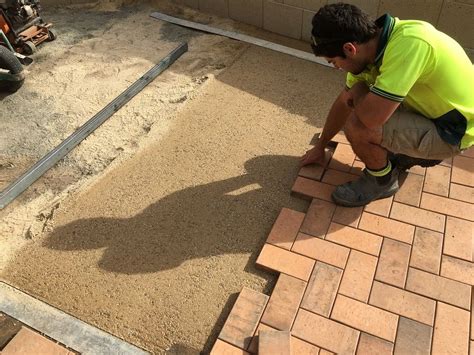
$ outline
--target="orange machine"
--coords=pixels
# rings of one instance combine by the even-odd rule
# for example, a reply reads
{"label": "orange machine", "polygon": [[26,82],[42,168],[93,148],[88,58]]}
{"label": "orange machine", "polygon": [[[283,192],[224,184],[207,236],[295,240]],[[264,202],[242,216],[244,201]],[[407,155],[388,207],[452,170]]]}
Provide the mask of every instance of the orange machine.
{"label": "orange machine", "polygon": [[[17,52],[29,55],[36,51],[36,46],[47,40],[54,40],[57,36],[54,30],[51,28],[52,24],[44,22],[40,15],[41,7],[38,0],[0,0],[0,29],[3,31],[11,45]],[[8,44],[4,43],[5,46],[10,47]],[[0,42],[5,41],[0,38]]]}

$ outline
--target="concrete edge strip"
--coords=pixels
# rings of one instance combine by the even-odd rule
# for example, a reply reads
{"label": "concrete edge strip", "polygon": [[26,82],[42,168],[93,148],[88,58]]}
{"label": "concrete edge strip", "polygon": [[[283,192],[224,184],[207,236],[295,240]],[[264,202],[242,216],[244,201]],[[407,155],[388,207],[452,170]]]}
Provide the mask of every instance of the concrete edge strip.
{"label": "concrete edge strip", "polygon": [[0,282],[0,311],[18,320],[32,328],[67,346],[83,354],[123,354],[144,355],[149,353],[114,336],[90,325],[35,298],[3,282]]}
{"label": "concrete edge strip", "polygon": [[188,50],[187,43],[182,43],[168,55],[135,82],[99,112],[90,119],[29,169],[19,178],[0,192],[0,209],[4,208],[46,172],[58,162],[116,112],[127,103],[173,63],[184,53]]}
{"label": "concrete edge strip", "polygon": [[324,66],[333,68],[332,65],[310,53],[278,44],[272,42],[246,35],[231,31],[224,30],[198,23],[174,17],[158,12],[154,12],[150,16],[154,18],[185,27],[194,29],[238,40],[255,45],[276,51],[290,55],[298,58],[316,63]]}

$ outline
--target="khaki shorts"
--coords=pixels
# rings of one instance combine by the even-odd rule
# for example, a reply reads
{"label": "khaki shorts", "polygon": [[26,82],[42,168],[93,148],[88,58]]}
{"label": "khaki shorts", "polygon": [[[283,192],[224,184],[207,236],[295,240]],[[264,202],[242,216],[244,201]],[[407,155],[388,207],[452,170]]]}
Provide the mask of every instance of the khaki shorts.
{"label": "khaki shorts", "polygon": [[399,108],[383,126],[383,137],[381,146],[394,153],[404,154],[412,157],[437,160],[443,160],[454,156],[460,153],[460,148],[443,141],[439,135],[433,121],[423,116],[403,108]]}

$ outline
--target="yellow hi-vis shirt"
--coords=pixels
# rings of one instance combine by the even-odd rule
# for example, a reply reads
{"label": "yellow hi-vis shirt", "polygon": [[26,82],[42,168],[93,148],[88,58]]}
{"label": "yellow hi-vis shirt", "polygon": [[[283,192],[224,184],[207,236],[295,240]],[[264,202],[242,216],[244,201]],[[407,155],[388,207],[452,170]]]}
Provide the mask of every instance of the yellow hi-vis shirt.
{"label": "yellow hi-vis shirt", "polygon": [[413,110],[428,118],[433,119],[441,138],[454,145],[459,145],[462,150],[474,145],[474,67],[462,47],[454,40],[445,34],[437,30],[429,23],[416,20],[400,20],[387,14],[375,21],[382,31],[377,51],[377,55],[374,64],[369,65],[362,73],[355,75],[348,73],[346,83],[348,89],[357,82],[364,81],[369,86],[372,93],[394,101],[401,102]]}

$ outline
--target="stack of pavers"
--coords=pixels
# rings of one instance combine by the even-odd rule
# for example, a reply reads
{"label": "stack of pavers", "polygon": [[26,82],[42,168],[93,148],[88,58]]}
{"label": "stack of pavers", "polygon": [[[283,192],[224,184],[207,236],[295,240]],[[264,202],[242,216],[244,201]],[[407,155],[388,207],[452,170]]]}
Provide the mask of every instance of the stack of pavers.
{"label": "stack of pavers", "polygon": [[301,170],[292,189],[293,194],[312,200],[307,214],[283,208],[276,221],[257,260],[258,265],[280,274],[271,296],[243,288],[210,354],[332,354],[474,354],[474,318],[473,311],[474,259],[474,149],[437,166],[426,169],[417,167],[402,176],[400,190],[394,197],[376,201],[360,208],[346,208],[334,205],[330,196],[336,185],[358,178],[363,168],[343,135],[338,135],[332,143],[332,157],[326,167],[306,167]]}

